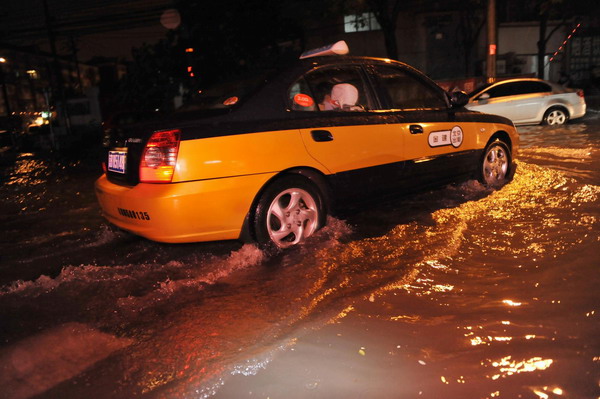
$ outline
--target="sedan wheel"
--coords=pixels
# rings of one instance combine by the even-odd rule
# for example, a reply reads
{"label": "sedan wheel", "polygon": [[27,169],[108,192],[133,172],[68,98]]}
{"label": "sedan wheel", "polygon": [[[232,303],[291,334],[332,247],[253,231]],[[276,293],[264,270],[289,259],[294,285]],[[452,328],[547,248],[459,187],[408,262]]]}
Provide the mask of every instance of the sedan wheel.
{"label": "sedan wheel", "polygon": [[482,172],[481,179],[482,183],[494,187],[499,187],[506,183],[511,167],[511,157],[507,146],[501,141],[498,140],[488,145],[484,153],[481,172]]}
{"label": "sedan wheel", "polygon": [[568,119],[568,115],[566,111],[562,109],[558,108],[553,108],[546,112],[543,120],[544,124],[551,125],[561,125],[566,123]]}
{"label": "sedan wheel", "polygon": [[287,248],[302,242],[314,233],[324,224],[325,214],[320,193],[315,187],[303,178],[294,176],[276,182],[265,191],[256,209],[255,220],[255,230],[257,241],[261,244],[274,245],[280,248]]}

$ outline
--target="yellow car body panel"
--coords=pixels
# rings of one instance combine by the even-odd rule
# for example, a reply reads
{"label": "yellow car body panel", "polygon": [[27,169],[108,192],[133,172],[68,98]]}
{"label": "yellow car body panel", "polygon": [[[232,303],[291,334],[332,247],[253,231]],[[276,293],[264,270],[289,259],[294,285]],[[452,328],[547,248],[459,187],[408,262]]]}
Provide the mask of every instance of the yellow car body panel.
{"label": "yellow car body panel", "polygon": [[261,132],[257,133],[225,136],[183,141],[180,145],[177,165],[172,182],[179,182],[276,172],[292,167],[302,166],[322,169],[322,166],[306,153],[299,130],[283,130],[281,131]]}
{"label": "yellow car body panel", "polygon": [[[500,131],[508,133],[513,143],[513,157],[516,156],[519,141],[512,126],[475,122],[437,122],[419,124],[423,129],[423,133],[414,134],[410,132],[410,124],[390,124],[324,127],[319,127],[301,130],[303,140],[308,152],[320,163],[332,173],[339,173],[364,168],[406,161],[421,162],[425,160],[462,151],[483,150],[485,146],[493,134]],[[431,133],[450,132],[457,126],[462,130],[462,141],[458,147],[450,145],[433,146],[429,145],[428,137]],[[326,142],[315,142],[311,136],[311,132],[316,130],[325,130],[331,133],[333,140]]]}
{"label": "yellow car body panel", "polygon": [[[303,140],[308,152],[332,173],[338,173],[346,171],[402,161],[404,152],[403,135],[400,126],[393,124],[377,124],[375,125],[341,126],[331,127],[319,127],[301,130]],[[316,142],[312,137],[311,131],[320,130],[331,132],[333,140],[325,142]]]}
{"label": "yellow car body panel", "polygon": [[235,239],[239,238],[244,221],[257,194],[268,181],[279,172],[288,168],[301,166],[318,169],[323,167],[306,153],[298,130],[291,130],[240,135],[235,135],[184,141],[180,145],[178,160],[172,183],[141,183],[132,187],[112,184],[104,175],[96,182],[96,193],[105,216],[110,222],[121,228],[152,240],[164,242],[186,242]]}
{"label": "yellow car body panel", "polygon": [[176,184],[151,184],[141,183],[133,187],[111,184],[104,175],[96,181],[96,193],[103,212],[108,221],[123,229],[152,240],[171,243],[201,241],[238,239],[246,215],[257,192],[275,174],[261,174],[195,181]]}

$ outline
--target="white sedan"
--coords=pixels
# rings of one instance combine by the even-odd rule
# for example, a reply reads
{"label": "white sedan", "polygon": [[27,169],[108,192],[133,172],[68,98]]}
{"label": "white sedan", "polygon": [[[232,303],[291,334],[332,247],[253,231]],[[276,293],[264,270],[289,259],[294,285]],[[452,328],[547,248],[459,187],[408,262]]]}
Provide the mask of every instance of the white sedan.
{"label": "white sedan", "polygon": [[477,89],[469,95],[469,101],[466,107],[470,110],[500,115],[511,119],[515,125],[536,124],[561,125],[572,119],[583,117],[586,111],[586,105],[583,90],[568,88],[555,83],[533,78],[522,78],[501,81],[485,85]]}

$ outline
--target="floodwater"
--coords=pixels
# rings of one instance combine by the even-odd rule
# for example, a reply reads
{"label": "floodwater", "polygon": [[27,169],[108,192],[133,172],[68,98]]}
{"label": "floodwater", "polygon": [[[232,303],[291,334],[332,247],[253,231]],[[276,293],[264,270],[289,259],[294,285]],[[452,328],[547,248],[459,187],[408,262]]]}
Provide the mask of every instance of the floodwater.
{"label": "floodwater", "polygon": [[95,156],[49,159],[21,153],[13,164],[1,168],[0,320],[0,398],[135,398],[540,398],[600,399],[600,114],[591,110],[583,121],[556,128],[537,126],[519,128],[522,140],[515,179],[500,190],[490,190],[473,181],[380,204],[334,220],[306,245],[272,256],[250,245],[230,242],[171,245],[152,243],[109,226],[100,216],[91,185],[99,173]]}

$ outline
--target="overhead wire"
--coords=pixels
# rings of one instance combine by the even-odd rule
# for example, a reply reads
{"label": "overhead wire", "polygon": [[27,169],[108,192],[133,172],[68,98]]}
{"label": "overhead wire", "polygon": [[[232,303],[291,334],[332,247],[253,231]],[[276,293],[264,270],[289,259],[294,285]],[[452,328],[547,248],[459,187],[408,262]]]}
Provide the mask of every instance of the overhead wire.
{"label": "overhead wire", "polygon": [[[170,6],[170,2],[165,0],[117,2],[113,0],[98,1],[91,6],[80,3],[62,3],[61,7],[52,9],[51,27],[55,35],[78,36],[137,28],[154,24],[158,25],[161,13]],[[37,10],[38,14],[29,14],[27,18],[27,26],[23,27],[22,19],[18,26],[11,26],[20,18],[12,16],[10,21],[0,19],[3,40],[25,41],[29,40],[42,39],[48,34],[42,10]],[[80,4],[74,7],[73,4]]]}

